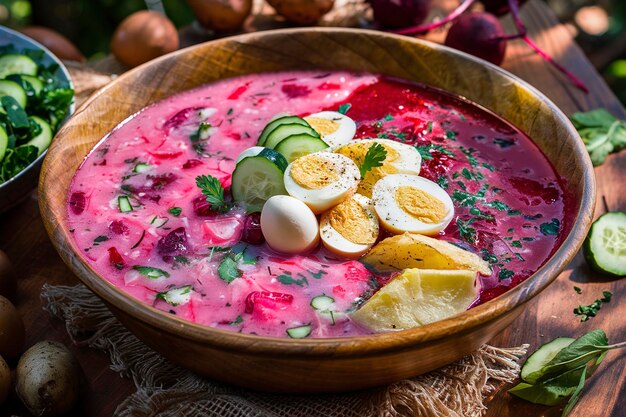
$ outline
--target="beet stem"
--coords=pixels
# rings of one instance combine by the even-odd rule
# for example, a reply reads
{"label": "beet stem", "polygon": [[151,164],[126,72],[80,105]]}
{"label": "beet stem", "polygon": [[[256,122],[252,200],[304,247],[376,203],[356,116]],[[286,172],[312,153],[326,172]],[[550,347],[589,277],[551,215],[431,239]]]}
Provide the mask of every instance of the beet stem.
{"label": "beet stem", "polygon": [[580,80],[576,76],[554,60],[548,53],[544,51],[528,36],[526,27],[525,26],[519,15],[519,9],[518,0],[508,0],[509,6],[513,20],[519,32],[519,34],[522,40],[547,62],[551,64],[559,71],[567,77],[573,85],[587,94],[589,91],[585,84]]}
{"label": "beet stem", "polygon": [[477,0],[465,0],[455,9],[451,12],[445,17],[438,21],[423,25],[419,25],[397,30],[391,32],[404,35],[410,35],[420,33],[424,33],[440,27],[454,20],[467,10]]}

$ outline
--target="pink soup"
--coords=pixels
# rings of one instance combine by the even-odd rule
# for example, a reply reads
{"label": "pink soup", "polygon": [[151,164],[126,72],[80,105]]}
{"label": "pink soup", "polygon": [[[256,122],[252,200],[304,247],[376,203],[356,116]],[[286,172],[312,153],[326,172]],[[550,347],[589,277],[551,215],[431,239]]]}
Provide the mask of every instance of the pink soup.
{"label": "pink soup", "polygon": [[[273,116],[281,112],[303,116],[324,110],[342,110],[358,124],[356,138],[387,138],[416,146],[423,158],[421,175],[440,184],[454,200],[455,218],[439,237],[475,253],[491,264],[493,275],[481,278],[482,288],[478,304],[493,298],[525,280],[549,258],[562,239],[561,231],[571,219],[566,207],[562,180],[536,146],[515,127],[472,103],[435,89],[375,75],[340,72],[284,72],[231,78],[176,95],[144,109],[117,127],[94,148],[77,171],[68,194],[68,220],[76,244],[92,267],[112,284],[148,305],[196,323],[231,331],[287,338],[287,329],[310,324],[312,337],[352,336],[372,333],[352,322],[349,315],[390,278],[371,273],[360,261],[340,259],[321,247],[311,253],[292,256],[273,252],[263,241],[257,214],[247,214],[236,207],[223,215],[211,211],[194,180],[199,175],[214,175],[228,191],[237,154],[255,144],[262,129]],[[321,314],[311,307],[311,299],[324,294],[335,299],[335,314]],[[210,125],[207,139],[200,142],[194,136],[202,122]]]}

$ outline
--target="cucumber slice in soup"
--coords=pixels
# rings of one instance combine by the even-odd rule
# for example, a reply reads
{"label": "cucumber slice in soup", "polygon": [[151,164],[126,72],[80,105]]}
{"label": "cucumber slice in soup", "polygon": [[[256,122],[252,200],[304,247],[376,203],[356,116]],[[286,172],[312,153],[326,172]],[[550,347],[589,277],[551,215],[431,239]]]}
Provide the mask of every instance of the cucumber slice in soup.
{"label": "cucumber slice in soup", "polygon": [[26,144],[36,146],[38,149],[38,155],[41,155],[49,146],[51,142],[52,138],[52,131],[50,126],[47,122],[40,118],[36,116],[31,116],[31,119],[37,123],[41,127],[41,132],[36,136],[29,140]]}
{"label": "cucumber slice in soup", "polygon": [[1,125],[0,128],[0,161],[1,163],[5,155],[6,151],[8,147],[8,136],[5,130]]}
{"label": "cucumber slice in soup", "polygon": [[309,325],[303,325],[305,326],[301,326],[287,329],[286,331],[289,337],[292,338],[304,338],[310,335],[311,331],[311,326]]}
{"label": "cucumber slice in soup", "polygon": [[274,149],[286,138],[290,136],[303,134],[307,134],[313,137],[319,137],[319,135],[312,127],[299,124],[283,124],[275,128],[268,136],[264,146],[268,148]]}
{"label": "cucumber slice in soup", "polygon": [[599,272],[614,276],[626,276],[626,213],[622,212],[609,212],[599,217],[592,225],[588,235],[583,245],[583,253],[586,260],[592,268]]}
{"label": "cucumber slice in soup", "polygon": [[324,295],[319,295],[321,296],[317,296],[312,299],[310,304],[314,309],[319,310],[328,310],[329,307],[335,302],[334,298]]}
{"label": "cucumber slice in soup", "polygon": [[128,197],[126,196],[119,196],[118,199],[118,207],[120,212],[124,213],[128,212],[133,211],[133,208]]}
{"label": "cucumber slice in soup", "polygon": [[257,146],[264,146],[268,136],[274,129],[280,125],[285,124],[298,124],[310,127],[308,123],[304,119],[297,116],[282,116],[274,119],[269,122],[265,127],[261,133],[257,142]]}
{"label": "cucumber slice in soup", "polygon": [[0,80],[0,97],[4,96],[8,96],[13,97],[18,104],[23,108],[25,108],[27,101],[27,96],[26,92],[19,84],[14,81],[6,80]]}
{"label": "cucumber slice in soup", "polygon": [[328,144],[318,137],[316,137],[306,134],[300,134],[287,137],[274,149],[283,155],[289,163],[302,156],[312,153],[324,150],[328,148]]}
{"label": "cucumber slice in soup", "polygon": [[564,348],[570,345],[575,339],[566,337],[561,337],[544,344],[531,355],[528,358],[523,365],[521,371],[521,378],[526,382],[529,375],[540,370]]}
{"label": "cucumber slice in soup", "polygon": [[0,57],[0,78],[4,78],[11,74],[17,74],[36,75],[38,71],[38,66],[30,57],[20,54],[6,54],[1,56]]}
{"label": "cucumber slice in soup", "polygon": [[287,195],[284,185],[284,172],[288,164],[284,157],[279,153],[270,149],[265,149],[257,155],[245,157],[237,164],[232,176],[231,192],[234,200],[245,204],[249,208],[260,209],[267,199],[274,195]]}

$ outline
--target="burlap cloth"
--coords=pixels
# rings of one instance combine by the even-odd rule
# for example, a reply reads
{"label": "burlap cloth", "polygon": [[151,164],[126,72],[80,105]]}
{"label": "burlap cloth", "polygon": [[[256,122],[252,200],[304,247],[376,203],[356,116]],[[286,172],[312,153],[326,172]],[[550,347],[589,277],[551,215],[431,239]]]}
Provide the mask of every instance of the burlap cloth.
{"label": "burlap cloth", "polygon": [[[111,357],[111,369],[133,381],[137,390],[117,407],[115,416],[204,416],[227,417],[360,417],[369,416],[392,417],[475,417],[484,415],[486,411],[485,401],[505,384],[514,380],[519,372],[519,358],[526,354],[527,345],[513,348],[498,348],[485,345],[473,354],[436,371],[408,380],[404,380],[382,388],[338,395],[294,396],[262,394],[230,386],[203,378],[171,363],[149,348],[134,336],[116,319],[99,298],[82,285],[73,287],[44,285],[41,295],[45,309],[65,322],[68,333],[76,344],[102,350]],[[116,77],[75,63],[66,63],[75,86],[77,107],[96,90]],[[98,67],[111,69],[111,61]]]}

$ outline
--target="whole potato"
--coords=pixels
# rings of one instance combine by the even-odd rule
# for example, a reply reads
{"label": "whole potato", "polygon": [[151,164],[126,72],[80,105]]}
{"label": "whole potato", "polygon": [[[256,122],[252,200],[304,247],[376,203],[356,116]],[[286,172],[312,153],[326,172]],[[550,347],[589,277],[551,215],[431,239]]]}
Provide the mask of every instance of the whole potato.
{"label": "whole potato", "polygon": [[334,0],[266,0],[276,11],[280,15],[284,17],[291,22],[303,25],[308,25],[316,23],[321,17],[332,9],[334,5]]}
{"label": "whole potato", "polygon": [[16,289],[16,284],[15,271],[11,262],[7,255],[2,251],[0,249],[0,295],[1,295],[11,300],[14,300]]}
{"label": "whole potato", "polygon": [[217,31],[233,31],[239,29],[250,14],[252,9],[252,0],[187,0],[188,4],[191,8],[198,21],[203,27]]}
{"label": "whole potato", "polygon": [[7,364],[4,359],[0,355],[0,405],[2,405],[8,396],[10,390],[11,384],[11,373],[9,368]]}
{"label": "whole potato", "polygon": [[18,363],[16,370],[16,393],[27,408],[34,415],[42,417],[63,415],[72,409],[78,397],[79,391],[81,372],[80,366],[72,353],[63,345],[57,342],[49,341],[43,341],[34,345],[23,354]]}
{"label": "whole potato", "polygon": [[0,295],[0,356],[9,359],[15,358],[22,352],[25,336],[24,324],[16,308],[9,300]]}

